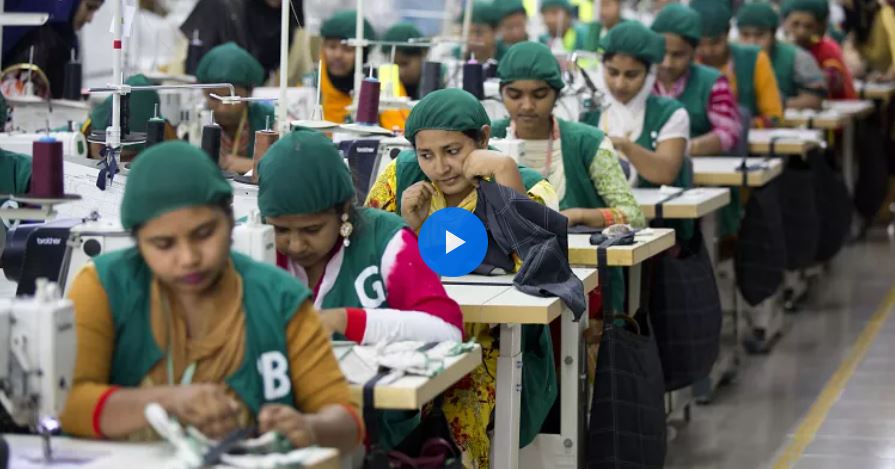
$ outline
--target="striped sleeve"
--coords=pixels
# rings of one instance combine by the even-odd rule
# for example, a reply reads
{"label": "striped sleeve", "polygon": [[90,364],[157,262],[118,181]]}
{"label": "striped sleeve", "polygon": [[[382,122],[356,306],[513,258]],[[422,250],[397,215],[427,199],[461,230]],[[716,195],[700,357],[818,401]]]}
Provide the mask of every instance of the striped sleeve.
{"label": "striped sleeve", "polygon": [[738,143],[742,129],[742,125],[736,99],[727,79],[722,74],[713,86],[710,95],[707,113],[713,128],[712,132],[719,137],[723,152],[728,152],[735,148]]}

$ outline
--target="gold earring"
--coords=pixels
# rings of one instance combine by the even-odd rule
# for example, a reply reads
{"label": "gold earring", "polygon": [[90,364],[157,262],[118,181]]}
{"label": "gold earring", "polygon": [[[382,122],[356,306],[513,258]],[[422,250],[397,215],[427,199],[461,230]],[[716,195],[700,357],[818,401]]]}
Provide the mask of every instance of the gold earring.
{"label": "gold earring", "polygon": [[353,231],[353,224],[349,221],[349,217],[347,213],[343,213],[341,216],[342,223],[340,227],[340,234],[343,238],[343,244],[346,248],[350,246],[350,237]]}

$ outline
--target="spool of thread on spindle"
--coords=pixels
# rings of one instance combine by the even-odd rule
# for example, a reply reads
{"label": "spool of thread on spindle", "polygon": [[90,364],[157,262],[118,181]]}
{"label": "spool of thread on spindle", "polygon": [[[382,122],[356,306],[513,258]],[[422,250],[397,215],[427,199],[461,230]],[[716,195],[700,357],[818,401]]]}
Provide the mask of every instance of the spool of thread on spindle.
{"label": "spool of thread on spindle", "polygon": [[219,164],[220,157],[221,141],[222,129],[219,125],[212,123],[207,125],[203,126],[202,135],[201,148],[207,153],[216,164]]}
{"label": "spool of thread on spindle", "polygon": [[253,169],[252,178],[254,182],[258,182],[258,165],[270,147],[277,142],[280,136],[279,132],[268,130],[260,130],[255,132],[255,139],[253,157]]}
{"label": "spool of thread on spindle", "polygon": [[480,100],[484,99],[484,72],[482,64],[479,63],[474,60],[471,60],[463,65],[463,89],[471,94]]}
{"label": "spool of thread on spindle", "polygon": [[51,137],[45,137],[33,142],[32,173],[29,196],[36,198],[58,199],[64,197],[63,158],[63,143]]}
{"label": "spool of thread on spindle", "polygon": [[362,81],[360,93],[358,101],[357,122],[362,124],[375,125],[378,123],[380,91],[381,82],[374,77],[368,77]]}
{"label": "spool of thread on spindle", "polygon": [[188,46],[187,56],[185,66],[185,71],[187,75],[195,75],[200,60],[201,60],[203,49],[203,43],[199,38],[199,31],[194,29],[192,38]]}
{"label": "spool of thread on spindle", "polygon": [[441,75],[442,64],[439,62],[434,62],[426,61],[423,64],[419,89],[419,95],[416,99],[422,99],[428,94],[442,88]]}
{"label": "spool of thread on spindle", "polygon": [[166,125],[164,119],[159,117],[154,117],[149,119],[147,126],[147,130],[146,147],[148,148],[165,140],[165,129]]}
{"label": "spool of thread on spindle", "polygon": [[82,99],[82,92],[81,94],[83,76],[81,63],[77,62],[75,52],[76,51],[72,50],[71,59],[65,66],[64,71],[63,94],[63,99],[75,101],[78,101]]}

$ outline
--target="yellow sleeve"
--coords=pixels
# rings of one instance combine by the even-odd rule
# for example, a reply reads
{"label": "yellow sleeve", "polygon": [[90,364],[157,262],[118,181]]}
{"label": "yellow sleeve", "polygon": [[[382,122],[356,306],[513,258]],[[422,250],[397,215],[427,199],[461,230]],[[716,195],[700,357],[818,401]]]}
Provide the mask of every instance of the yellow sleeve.
{"label": "yellow sleeve", "polygon": [[880,18],[885,31],[886,40],[891,58],[890,67],[895,66],[895,9],[889,5],[884,5],[879,12]]}
{"label": "yellow sleeve", "polygon": [[313,413],[329,405],[344,405],[354,408],[351,403],[348,385],[332,350],[329,334],[325,331],[318,312],[309,299],[301,305],[287,327],[287,349],[289,357],[290,370],[296,407],[302,412]]}
{"label": "yellow sleeve", "polygon": [[754,74],[755,90],[760,117],[771,119],[783,119],[783,105],[778,86],[771,62],[768,56],[764,51],[760,51],[757,60]]}
{"label": "yellow sleeve", "polygon": [[559,198],[553,186],[545,179],[535,184],[528,190],[527,194],[531,199],[556,211],[559,211]]}
{"label": "yellow sleeve", "polygon": [[98,425],[101,405],[115,388],[108,383],[115,340],[114,324],[107,296],[99,279],[98,274],[93,264],[87,264],[75,278],[68,296],[74,302],[75,314],[75,324],[77,343],[72,389],[60,418],[63,430],[70,435],[94,438],[100,437]]}
{"label": "yellow sleeve", "polygon": [[365,204],[366,207],[374,208],[394,213],[398,213],[397,200],[396,160],[392,160],[378,177],[368,194]]}

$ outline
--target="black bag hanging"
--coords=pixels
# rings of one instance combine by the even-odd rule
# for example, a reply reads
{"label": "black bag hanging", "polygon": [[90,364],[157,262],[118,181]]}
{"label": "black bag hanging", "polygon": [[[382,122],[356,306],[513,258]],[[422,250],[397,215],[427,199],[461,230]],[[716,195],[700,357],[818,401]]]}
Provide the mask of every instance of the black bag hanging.
{"label": "black bag hanging", "polygon": [[737,242],[734,261],[737,285],[742,296],[750,305],[755,306],[774,294],[782,283],[786,264],[787,253],[783,230],[783,225],[778,192],[779,182],[775,180],[767,185],[753,190],[746,207]]}
{"label": "black bag hanging", "polygon": [[722,318],[720,298],[712,265],[700,231],[697,230],[691,240],[685,243],[679,256],[661,255],[653,261],[654,270],[650,301],[650,318],[661,361],[666,391],[673,391],[690,385],[708,375],[719,353]]}
{"label": "black bag hanging", "polygon": [[[666,430],[664,400],[664,378],[655,340],[649,332],[646,312],[642,308],[635,316],[637,320],[621,315],[613,317],[610,313],[611,293],[604,293],[604,329],[600,344],[587,438],[587,468],[592,469],[657,469],[663,467],[666,453]],[[606,265],[606,249],[602,245],[598,252],[601,265]],[[607,269],[601,269],[600,282],[609,281],[610,276],[606,274]],[[641,296],[643,300],[649,288],[644,288]],[[624,325],[630,325],[635,331],[629,331]],[[612,288],[604,288],[604,292],[611,292]]]}
{"label": "black bag hanging", "polygon": [[817,155],[808,155],[809,162],[807,163],[798,158],[790,158],[780,178],[779,200],[786,246],[786,269],[791,270],[797,270],[807,268],[814,263],[818,247],[820,225],[814,187],[814,176],[810,161],[818,157]]}
{"label": "black bag hanging", "polygon": [[364,397],[363,414],[365,425],[371,442],[364,459],[363,469],[462,469],[462,453],[454,441],[447,420],[442,411],[442,397],[440,396],[434,401],[431,411],[425,416],[417,427],[396,447],[390,451],[384,451],[376,442],[378,427],[375,407],[373,403],[375,384],[389,372],[383,370],[365,384],[363,390]]}
{"label": "black bag hanging", "polygon": [[827,153],[824,158],[816,160],[812,166],[814,171],[815,189],[816,200],[819,211],[820,224],[818,250],[815,257],[816,261],[825,262],[833,258],[839,251],[845,243],[850,231],[852,219],[852,205],[848,190],[841,176],[834,171],[829,158],[831,154]]}
{"label": "black bag hanging", "polygon": [[873,118],[855,127],[856,136],[855,140],[856,148],[854,154],[857,159],[857,179],[854,184],[854,204],[857,211],[865,220],[872,221],[880,209],[888,193],[889,175],[886,146],[892,142],[887,135],[881,131],[881,124],[877,118]]}

